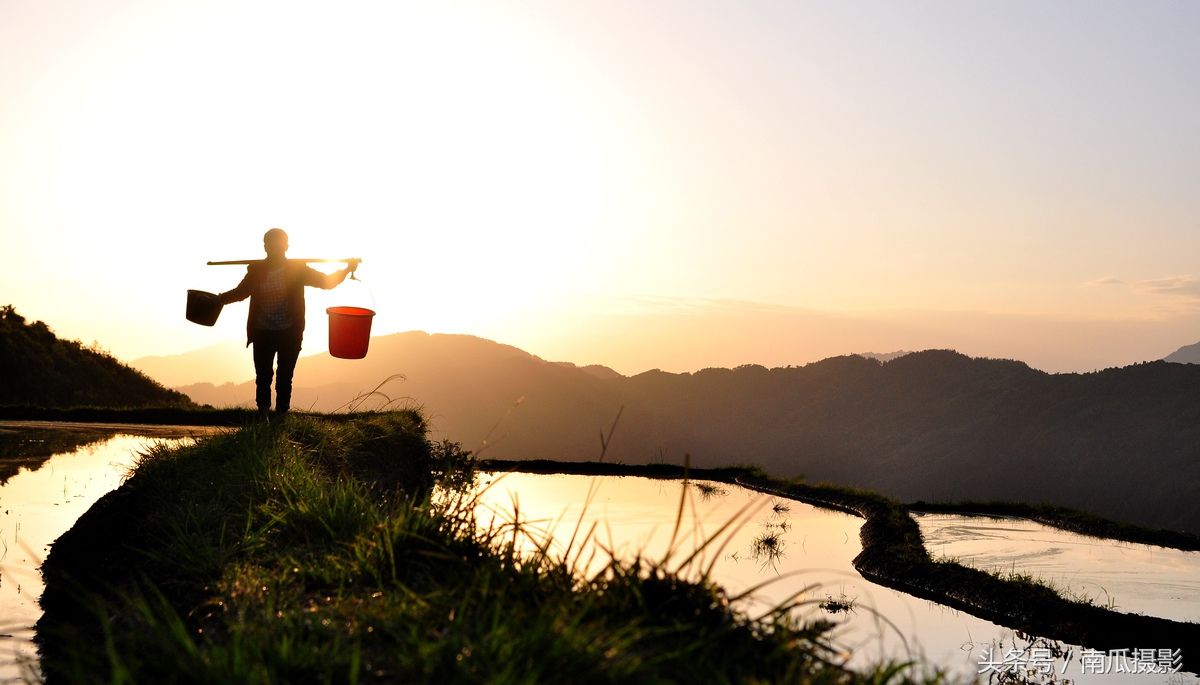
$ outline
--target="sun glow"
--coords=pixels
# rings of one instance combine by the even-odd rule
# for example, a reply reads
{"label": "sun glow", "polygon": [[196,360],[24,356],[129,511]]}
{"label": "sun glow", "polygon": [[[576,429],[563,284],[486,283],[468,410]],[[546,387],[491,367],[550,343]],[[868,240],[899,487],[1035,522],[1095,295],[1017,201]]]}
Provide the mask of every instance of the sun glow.
{"label": "sun glow", "polygon": [[[258,258],[261,232],[274,225],[290,231],[292,257],[363,257],[360,275],[378,302],[377,330],[472,331],[585,284],[589,247],[602,226],[614,147],[606,143],[582,88],[567,81],[561,59],[509,21],[485,21],[445,7],[384,5],[328,16],[318,11],[274,13],[260,4],[235,10],[240,20],[196,9],[158,18],[164,28],[140,35],[134,15],[109,19],[128,39],[110,68],[90,76],[87,89],[54,93],[64,116],[56,160],[59,223],[101,251],[112,235],[130,236],[116,259],[72,269],[85,278],[125,279],[131,301],[165,319],[179,316],[182,289],[228,290],[241,275],[234,267],[204,269],[207,260]],[[147,290],[136,286],[148,275],[169,287]],[[282,15],[290,25],[283,32],[272,25]],[[81,82],[85,74],[63,74]]]}
{"label": "sun glow", "polygon": [[[1200,249],[1195,207],[1197,88],[1180,88],[1181,66],[1196,62],[1192,7],[1124,8],[1082,24],[1072,9],[943,7],[924,23],[891,6],[794,3],[483,2],[403,3],[359,0],[333,6],[280,0],[0,2],[0,65],[0,118],[1,304],[11,302],[66,337],[97,341],[126,359],[189,350],[241,337],[245,319],[232,306],[213,331],[183,321],[184,290],[226,291],[240,278],[238,269],[203,266],[207,260],[258,258],[262,232],[275,225],[290,231],[292,257],[363,257],[361,276],[377,302],[376,333],[415,329],[478,334],[565,359],[678,368],[680,348],[711,365],[747,353],[726,334],[740,330],[706,314],[613,325],[596,303],[627,297],[745,303],[751,317],[766,305],[870,316],[867,348],[955,346],[943,331],[902,313],[914,335],[900,340],[886,312],[959,312],[1023,318],[1021,326],[997,325],[994,346],[962,351],[1006,355],[1057,348],[1034,363],[1077,369],[1158,357],[1192,340],[1200,311],[1193,255]],[[743,361],[801,361],[785,334],[792,314],[770,315],[754,338],[772,349]],[[1070,343],[1038,322],[1069,327],[1080,317],[1117,322],[1124,333]],[[793,326],[815,350],[850,351],[827,327]],[[627,344],[642,352],[622,363],[610,351]],[[1103,339],[1096,362],[1077,353]],[[1008,333],[1019,328],[1031,343],[1017,347]],[[973,326],[960,316],[952,333]]]}

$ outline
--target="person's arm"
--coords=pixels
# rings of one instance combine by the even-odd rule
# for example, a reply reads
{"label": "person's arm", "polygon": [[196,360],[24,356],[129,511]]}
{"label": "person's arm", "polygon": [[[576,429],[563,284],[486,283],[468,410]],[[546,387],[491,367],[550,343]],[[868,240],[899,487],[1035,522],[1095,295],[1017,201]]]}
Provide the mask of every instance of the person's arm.
{"label": "person's arm", "polygon": [[348,263],[347,267],[343,269],[329,274],[325,274],[316,270],[306,266],[304,271],[305,277],[304,279],[305,285],[317,287],[324,289],[331,289],[342,283],[347,277],[356,270],[358,264],[357,259]]}
{"label": "person's arm", "polygon": [[240,283],[234,289],[218,294],[219,301],[222,305],[243,300],[250,296],[251,292],[251,268],[248,266],[246,274]]}

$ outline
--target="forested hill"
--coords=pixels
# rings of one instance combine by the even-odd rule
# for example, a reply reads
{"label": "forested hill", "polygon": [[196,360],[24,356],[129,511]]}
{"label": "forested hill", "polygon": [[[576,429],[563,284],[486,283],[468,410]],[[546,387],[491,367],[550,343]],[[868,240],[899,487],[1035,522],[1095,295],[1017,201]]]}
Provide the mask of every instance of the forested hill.
{"label": "forested hill", "polygon": [[1047,374],[1014,361],[969,358],[951,351],[925,351],[883,363],[855,356],[830,359],[800,368],[711,370],[685,375],[651,373],[629,378],[624,396],[669,418],[684,439],[673,442],[704,466],[720,455],[729,460],[755,462],[772,471],[874,489],[908,500],[991,500],[1053,504],[1081,509],[1140,524],[1200,531],[1200,366],[1154,362],[1084,374]]}
{"label": "forested hill", "polygon": [[185,395],[166,388],[102,351],[88,348],[76,341],[60,340],[44,322],[27,322],[10,304],[0,309],[0,406],[78,407],[83,406],[114,407],[185,406],[193,404]]}

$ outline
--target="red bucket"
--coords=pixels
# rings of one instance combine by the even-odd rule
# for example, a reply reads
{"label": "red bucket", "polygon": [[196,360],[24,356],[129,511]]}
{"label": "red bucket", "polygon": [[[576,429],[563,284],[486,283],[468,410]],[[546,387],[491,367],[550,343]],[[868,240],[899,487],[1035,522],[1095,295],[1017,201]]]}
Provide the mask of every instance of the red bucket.
{"label": "red bucket", "polygon": [[369,344],[372,319],[375,312],[369,309],[357,307],[341,306],[327,308],[329,323],[329,353],[334,357],[346,359],[360,359],[366,356]]}

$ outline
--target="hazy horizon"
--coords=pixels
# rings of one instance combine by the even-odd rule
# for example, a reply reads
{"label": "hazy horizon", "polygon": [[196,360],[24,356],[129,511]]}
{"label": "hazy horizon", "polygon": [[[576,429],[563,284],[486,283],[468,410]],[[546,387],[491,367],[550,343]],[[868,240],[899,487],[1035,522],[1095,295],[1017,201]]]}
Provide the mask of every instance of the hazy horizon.
{"label": "hazy horizon", "polygon": [[[662,365],[634,366],[611,364],[602,359],[561,357],[526,348],[508,341],[489,338],[472,334],[415,330],[376,334],[372,337],[414,334],[432,336],[441,335],[474,337],[514,347],[549,362],[574,364],[578,366],[599,365],[610,368],[625,376],[632,376],[651,370],[658,370],[674,373],[692,373],[707,368],[732,368],[745,364],[758,364],[769,368],[806,365],[832,357],[855,354],[864,355],[884,355],[899,352],[909,353],[933,349],[950,349],[971,357],[1009,359],[1026,363],[1032,368],[1053,373],[1085,372],[1162,359],[1177,350],[1171,350],[1155,358],[1122,363],[1100,365],[1086,369],[1059,369],[1047,368],[1012,354],[984,354],[948,345],[921,347],[866,347],[818,353],[808,357],[793,356],[782,360],[762,358],[756,359],[745,353],[729,356],[727,363],[698,363],[692,366],[672,366]],[[176,387],[198,383],[242,383],[253,379],[254,372],[250,357],[241,343],[226,340],[190,350],[167,354],[145,356],[124,361],[144,371],[168,387]],[[326,354],[324,339],[325,332],[322,324],[321,329],[309,334],[318,338],[315,344],[302,350],[301,358]],[[404,359],[397,359],[396,373],[404,372]],[[179,358],[186,359],[186,366],[180,366]]]}
{"label": "hazy horizon", "polygon": [[[183,320],[185,290],[230,290],[243,271],[205,261],[261,257],[261,235],[273,225],[289,230],[294,257],[358,257],[377,312],[375,334],[419,330],[467,333],[511,344],[548,359],[605,364],[625,373],[757,363],[782,366],[863,350],[953,348],[973,356],[1014,357],[1047,371],[1084,371],[1157,359],[1200,339],[1200,134],[1199,5],[1191,3],[920,3],[470,2],[418,6],[353,1],[334,8],[263,0],[240,2],[8,2],[0,6],[0,228],[7,259],[0,276],[0,299],[67,337],[96,342],[122,359],[175,354],[241,338],[245,308],[231,306],[213,330]],[[308,353],[323,350],[320,310],[348,294],[309,294]]]}

